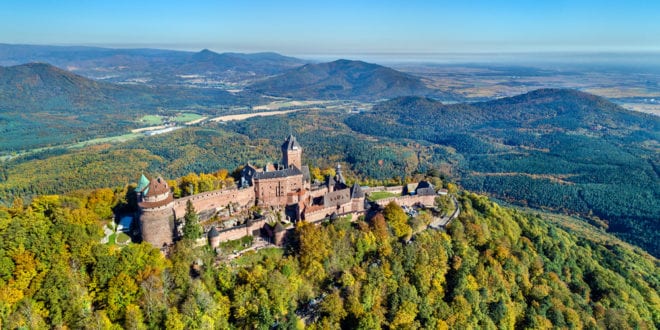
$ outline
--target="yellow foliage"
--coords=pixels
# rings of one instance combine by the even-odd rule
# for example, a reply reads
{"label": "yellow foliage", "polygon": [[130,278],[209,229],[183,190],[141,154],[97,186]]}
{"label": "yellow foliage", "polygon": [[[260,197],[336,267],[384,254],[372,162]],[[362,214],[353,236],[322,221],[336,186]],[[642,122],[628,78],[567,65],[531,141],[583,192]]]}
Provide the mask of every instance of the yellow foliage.
{"label": "yellow foliage", "polygon": [[22,290],[17,289],[13,279],[11,279],[8,284],[0,288],[0,302],[6,303],[7,305],[12,306],[23,298],[23,294]]}
{"label": "yellow foliage", "polygon": [[35,259],[33,253],[26,251],[21,247],[21,248],[13,253],[12,258],[15,264],[14,274],[14,278],[13,287],[21,291],[26,290],[29,286],[31,281],[37,274],[37,269],[38,263]]}
{"label": "yellow foliage", "polygon": [[397,312],[391,324],[391,328],[395,328],[400,327],[406,325],[410,325],[413,323],[418,312],[417,305],[409,301],[404,301],[403,303]]}
{"label": "yellow foliage", "polygon": [[467,283],[466,288],[469,290],[474,291],[478,290],[479,286],[474,276],[470,274],[470,275],[467,276]]}

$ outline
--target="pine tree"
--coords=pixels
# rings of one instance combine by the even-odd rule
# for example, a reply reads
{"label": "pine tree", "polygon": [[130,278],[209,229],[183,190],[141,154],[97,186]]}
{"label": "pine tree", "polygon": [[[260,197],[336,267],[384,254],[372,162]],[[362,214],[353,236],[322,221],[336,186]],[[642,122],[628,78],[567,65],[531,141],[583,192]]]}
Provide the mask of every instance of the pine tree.
{"label": "pine tree", "polygon": [[203,231],[199,223],[198,216],[195,209],[190,200],[188,200],[186,206],[186,212],[184,218],[183,236],[185,240],[189,240],[194,241],[202,237]]}

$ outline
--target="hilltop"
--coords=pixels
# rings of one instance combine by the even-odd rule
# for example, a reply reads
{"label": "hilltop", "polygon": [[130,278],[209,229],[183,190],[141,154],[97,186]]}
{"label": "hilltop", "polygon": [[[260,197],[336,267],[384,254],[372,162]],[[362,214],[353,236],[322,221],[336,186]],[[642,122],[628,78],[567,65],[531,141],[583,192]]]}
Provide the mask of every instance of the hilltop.
{"label": "hilltop", "polygon": [[371,100],[385,99],[405,95],[430,95],[436,93],[424,84],[421,78],[406,74],[384,66],[359,61],[339,60],[326,63],[308,64],[288,71],[280,75],[252,84],[249,89],[270,95],[307,99],[348,99]]}
{"label": "hilltop", "polygon": [[79,328],[91,325],[178,329],[193,328],[271,328],[279,324],[291,329],[313,324],[325,328],[604,328],[612,329],[653,328],[660,324],[659,274],[656,259],[605,234],[594,237],[579,230],[565,230],[541,214],[522,212],[496,204],[482,196],[466,192],[459,195],[462,213],[445,231],[421,230],[407,242],[394,235],[399,227],[419,227],[423,215],[411,219],[394,203],[369,220],[338,218],[319,225],[301,222],[289,234],[291,243],[283,249],[270,248],[248,253],[230,262],[217,262],[232,253],[232,244],[222,245],[217,253],[207,248],[194,248],[188,239],[178,241],[167,258],[149,244],[117,244],[101,242],[105,221],[117,205],[125,208],[124,191],[107,189],[37,197],[28,205],[0,206],[0,304],[0,321],[4,328]]}

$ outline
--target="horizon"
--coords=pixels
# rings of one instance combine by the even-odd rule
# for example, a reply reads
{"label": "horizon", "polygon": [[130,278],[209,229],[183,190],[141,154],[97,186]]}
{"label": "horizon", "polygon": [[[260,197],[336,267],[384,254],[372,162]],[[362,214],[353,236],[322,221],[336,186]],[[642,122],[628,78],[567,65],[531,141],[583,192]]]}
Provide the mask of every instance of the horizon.
{"label": "horizon", "polygon": [[484,64],[503,65],[517,64],[522,65],[541,65],[546,64],[561,65],[582,64],[587,63],[597,65],[629,65],[656,66],[660,65],[660,50],[634,51],[623,50],[619,51],[518,51],[496,52],[359,52],[297,53],[293,54],[280,52],[272,50],[264,50],[252,52],[245,52],[233,50],[216,49],[209,47],[194,49],[178,49],[163,47],[136,46],[130,45],[120,46],[93,44],[45,44],[11,43],[0,42],[0,46],[55,47],[72,47],[94,48],[112,50],[150,50],[173,51],[196,53],[207,50],[220,54],[225,53],[251,54],[264,53],[273,53],[315,62],[328,62],[342,59],[363,61],[384,64],[404,64],[409,63],[451,65],[480,65]]}
{"label": "horizon", "polygon": [[403,4],[392,1],[356,3],[341,1],[330,4],[310,4],[299,0],[275,4],[264,1],[228,4],[203,1],[182,5],[174,1],[147,1],[136,4],[123,0],[110,3],[80,3],[68,0],[56,2],[38,0],[27,3],[9,3],[0,15],[0,43],[21,44],[98,46],[113,48],[155,48],[179,50],[200,50],[205,48],[225,52],[255,52],[272,51],[295,56],[301,54],[391,54],[406,53],[423,54],[577,52],[660,52],[660,25],[653,14],[660,10],[660,4],[637,0],[623,4],[612,1],[587,0],[576,3],[565,1],[546,1],[530,3],[518,0],[493,2],[478,0],[460,4],[443,1],[431,4],[415,2]]}

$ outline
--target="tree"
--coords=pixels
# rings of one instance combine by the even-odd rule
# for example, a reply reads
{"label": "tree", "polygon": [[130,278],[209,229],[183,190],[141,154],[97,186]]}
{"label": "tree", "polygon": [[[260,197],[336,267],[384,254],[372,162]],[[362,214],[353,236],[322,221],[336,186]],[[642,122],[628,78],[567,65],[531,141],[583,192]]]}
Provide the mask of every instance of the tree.
{"label": "tree", "polygon": [[184,218],[183,236],[185,240],[189,240],[194,241],[202,237],[203,231],[199,223],[198,216],[192,202],[188,199],[186,206],[186,212]]}
{"label": "tree", "polygon": [[390,226],[395,236],[401,239],[405,239],[409,238],[412,233],[412,229],[410,227],[407,222],[407,216],[403,210],[396,202],[392,201],[384,208],[383,215]]}
{"label": "tree", "polygon": [[101,188],[93,191],[89,195],[87,204],[87,208],[91,210],[103,219],[111,218],[113,215],[112,209],[114,198],[114,193],[111,189],[107,188]]}

